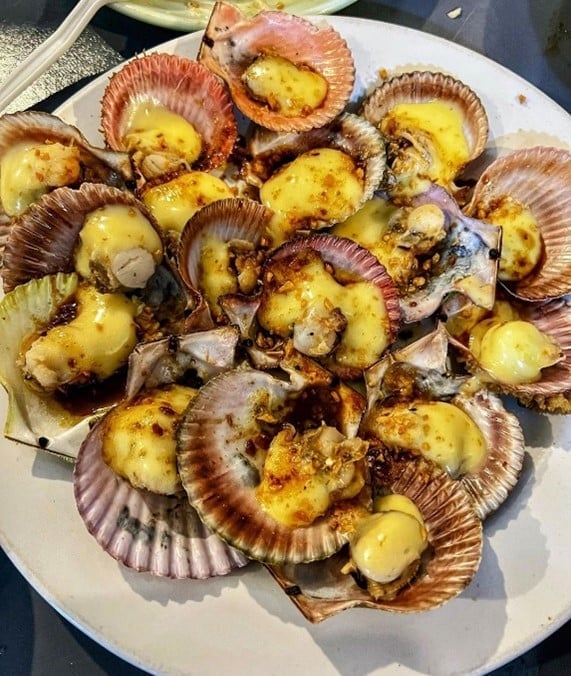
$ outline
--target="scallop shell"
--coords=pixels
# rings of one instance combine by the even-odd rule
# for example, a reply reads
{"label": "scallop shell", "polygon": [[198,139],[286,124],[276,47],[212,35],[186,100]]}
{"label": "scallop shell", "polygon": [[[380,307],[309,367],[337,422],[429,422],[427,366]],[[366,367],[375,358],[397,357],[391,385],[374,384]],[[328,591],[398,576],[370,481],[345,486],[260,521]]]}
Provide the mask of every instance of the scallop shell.
{"label": "scallop shell", "polygon": [[[0,118],[0,158],[11,149],[21,144],[30,144],[39,145],[56,142],[66,145],[72,145],[80,150],[80,160],[83,171],[83,179],[87,181],[101,182],[122,188],[134,178],[129,158],[127,154],[96,147],[90,144],[76,127],[66,123],[55,115],[38,111],[24,111],[5,115]],[[8,234],[11,219],[2,207],[0,195],[0,245]]]}
{"label": "scallop shell", "polygon": [[512,395],[527,407],[554,414],[571,413],[571,301],[567,298],[561,298],[539,305],[517,305],[522,319],[532,322],[542,332],[552,337],[558,344],[562,352],[562,360],[555,365],[542,370],[541,378],[537,382],[526,384],[512,385],[498,381],[478,363],[468,348],[456,339],[450,338],[451,345],[460,353],[470,371],[487,383],[490,387],[503,393]]}
{"label": "scallop shell", "polygon": [[473,216],[501,197],[509,196],[528,207],[535,218],[540,229],[544,252],[541,261],[532,273],[516,283],[505,284],[510,292],[523,300],[538,301],[552,299],[571,292],[571,152],[559,149],[540,146],[513,152],[494,161],[484,172],[476,184],[472,199],[465,212]]}
{"label": "scallop shell", "polygon": [[[3,267],[1,273],[5,291],[9,291],[30,280],[59,272],[72,272],[74,268],[73,255],[86,217],[98,208],[114,204],[130,206],[140,211],[158,231],[155,221],[144,205],[130,193],[102,184],[84,183],[77,189],[64,187],[56,189],[42,197],[14,222],[7,241],[3,257]],[[109,271],[108,284],[116,285]]]}
{"label": "scallop shell", "polygon": [[439,72],[415,71],[391,78],[372,91],[362,104],[361,114],[375,126],[379,125],[386,114],[397,105],[403,103],[422,103],[436,100],[452,102],[461,109],[463,120],[463,131],[467,141],[469,150],[469,161],[473,160],[481,154],[486,145],[489,129],[487,114],[477,94],[467,85],[451,76]]}
{"label": "scallop shell", "polygon": [[410,376],[416,378],[415,389],[420,392],[412,394],[411,399],[444,400],[460,408],[473,420],[485,438],[488,451],[484,465],[475,473],[461,475],[458,480],[468,493],[480,518],[484,519],[502,504],[516,485],[523,466],[525,443],[522,428],[516,416],[506,410],[500,398],[481,385],[476,386],[464,377],[455,377],[451,371],[448,359],[449,344],[455,344],[448,336],[442,324],[424,337],[399,350],[395,351],[365,373],[368,404],[361,428],[374,436],[375,432],[374,412],[375,405],[395,395],[402,400],[402,391],[394,390],[385,382],[390,366],[396,363],[405,364],[413,368]]}
{"label": "scallop shell", "polygon": [[[244,566],[248,561],[241,553],[226,545],[206,528],[183,495],[166,496],[135,488],[126,480],[116,475],[103,459],[101,451],[103,420],[94,427],[80,448],[74,472],[74,491],[77,506],[88,530],[109,554],[131,568],[173,578],[204,578],[225,574],[234,568]],[[190,369],[205,380],[233,365],[238,334],[234,328],[226,327],[216,330],[195,333],[139,345],[130,357],[125,399],[117,405],[127,409],[132,399],[138,392],[174,382],[183,382]]]}
{"label": "scallop shell", "polygon": [[[362,176],[362,193],[358,204],[341,216],[341,221],[349,217],[371,198],[384,178],[386,166],[386,157],[384,140],[377,130],[362,118],[350,113],[344,113],[332,122],[323,127],[305,132],[283,135],[265,130],[253,134],[249,147],[252,157],[246,168],[247,179],[259,187],[279,169],[300,155],[314,149],[329,148],[343,152],[351,158]],[[314,215],[306,217],[302,223],[293,222],[294,229],[317,229],[327,227],[337,222],[317,211]],[[289,216],[286,212],[285,217],[289,226]]]}
{"label": "scallop shell", "polygon": [[[77,415],[69,411],[53,397],[28,386],[17,364],[22,341],[37,330],[39,326],[47,325],[56,314],[60,306],[74,294],[78,281],[76,275],[59,274],[32,281],[5,295],[0,304],[0,381],[8,394],[8,410],[4,433],[9,438],[70,458],[74,458],[81,442],[89,430],[89,424],[103,413],[104,408],[94,410],[91,415]],[[94,402],[94,407],[101,405]]]}
{"label": "scallop shell", "polygon": [[341,548],[347,538],[332,527],[333,517],[326,514],[307,527],[290,528],[278,522],[263,510],[256,497],[255,491],[265,454],[252,443],[262,434],[261,420],[280,415],[290,397],[299,395],[309,381],[318,382],[325,386],[331,385],[331,375],[318,368],[312,373],[297,371],[295,366],[289,372],[290,379],[286,380],[249,368],[236,369],[215,377],[203,386],[189,407],[179,431],[178,462],[181,479],[190,501],[205,524],[225,540],[241,550],[250,558],[273,563],[309,561],[329,556]]}
{"label": "scallop shell", "polygon": [[163,496],[132,487],[127,480],[118,477],[103,460],[101,454],[101,425],[96,425],[81,446],[74,470],[74,492],[77,508],[88,530],[104,550],[127,567],[165,577],[181,579],[187,578],[202,579],[229,573],[233,569],[245,566],[249,562],[241,553],[229,547],[207,529],[184,497]]}
{"label": "scallop shell", "polygon": [[400,591],[393,600],[373,600],[367,591],[359,587],[351,575],[343,574],[340,569],[348,562],[347,554],[343,552],[323,561],[299,565],[269,566],[269,570],[282,588],[307,619],[313,622],[319,622],[351,607],[364,607],[397,612],[418,612],[436,608],[458,595],[470,584],[480,565],[483,540],[481,523],[466,493],[459,484],[435,467],[423,462],[408,461],[400,464],[388,487],[390,491],[408,496],[420,510],[426,526],[431,550],[428,556],[423,555],[420,572],[410,585]]}
{"label": "scallop shell", "polygon": [[428,204],[435,204],[444,212],[447,224],[447,235],[440,247],[440,258],[427,283],[415,292],[401,296],[401,310],[404,322],[410,323],[430,317],[438,308],[446,296],[455,292],[484,308],[491,309],[494,303],[501,235],[501,228],[466,216],[461,211],[457,204],[445,189],[437,185],[432,185],[427,191],[416,196],[412,200],[413,207]]}
{"label": "scallop shell", "polygon": [[209,70],[197,62],[181,56],[163,53],[152,53],[128,62],[124,67],[113,75],[105,91],[102,102],[102,126],[106,141],[113,149],[124,150],[122,136],[134,106],[148,100],[162,105],[190,122],[201,136],[204,146],[201,155],[192,168],[205,171],[222,165],[231,153],[237,136],[237,128],[231,101],[223,86]]}
{"label": "scallop shell", "polygon": [[[352,94],[355,76],[355,69],[351,53],[345,41],[333,28],[322,23],[317,25],[304,18],[276,11],[263,11],[251,18],[246,18],[236,7],[224,2],[216,2],[200,48],[198,60],[227,82],[233,100],[242,113],[259,125],[277,131],[301,131],[323,126],[341,113]],[[241,79],[243,71],[260,55],[280,56],[300,67],[309,67],[327,80],[328,92],[322,105],[305,116],[290,117],[271,111],[264,105],[250,97]]]}
{"label": "scallop shell", "polygon": [[[271,269],[272,263],[289,258],[293,260],[302,252],[308,250],[317,251],[324,262],[332,267],[336,278],[349,278],[369,282],[378,288],[384,300],[386,315],[386,326],[380,327],[386,334],[389,345],[395,338],[400,324],[400,312],[398,296],[391,279],[384,268],[371,253],[351,240],[333,235],[317,233],[304,237],[298,237],[287,242],[274,251],[265,264],[262,277]],[[334,352],[324,360],[326,366],[344,378],[353,378],[362,375],[362,369],[341,365],[336,362]],[[294,346],[302,352],[303,348],[294,341]],[[371,331],[377,331],[379,327],[371,327]]]}

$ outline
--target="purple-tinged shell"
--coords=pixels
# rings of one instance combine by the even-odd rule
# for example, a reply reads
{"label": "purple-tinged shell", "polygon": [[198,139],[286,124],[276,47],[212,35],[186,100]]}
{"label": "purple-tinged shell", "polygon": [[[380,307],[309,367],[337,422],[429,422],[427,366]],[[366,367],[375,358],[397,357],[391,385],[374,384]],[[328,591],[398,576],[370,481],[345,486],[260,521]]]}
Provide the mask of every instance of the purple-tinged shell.
{"label": "purple-tinged shell", "polygon": [[[181,479],[190,501],[205,524],[225,540],[253,559],[274,563],[311,561],[329,556],[340,549],[348,539],[333,527],[335,519],[329,512],[306,527],[289,527],[277,521],[264,510],[257,499],[256,492],[267,449],[259,443],[272,420],[278,425],[294,399],[309,385],[331,387],[332,376],[316,365],[308,368],[294,355],[294,363],[287,367],[289,379],[277,378],[270,374],[249,368],[239,368],[217,376],[204,385],[189,407],[179,431],[178,462]],[[338,426],[347,435],[354,427],[354,416],[349,415]]]}
{"label": "purple-tinged shell", "polygon": [[[131,193],[104,184],[92,183],[84,183],[77,189],[65,187],[58,188],[43,196],[18,218],[14,222],[11,228],[3,256],[3,266],[1,273],[5,292],[30,280],[59,272],[74,272],[74,253],[79,241],[80,232],[88,215],[98,209],[110,205],[124,205],[138,210],[159,233],[154,219],[142,202],[138,201]],[[101,271],[101,281],[106,277],[109,284],[117,285],[111,271]]]}
{"label": "purple-tinged shell", "polygon": [[74,470],[74,493],[78,510],[88,530],[107,553],[128,567],[160,576],[179,579],[203,579],[228,573],[233,569],[245,566],[249,562],[241,553],[229,547],[207,529],[184,496],[164,496],[133,488],[128,481],[116,475],[102,458],[100,447],[102,425],[96,425],[81,446]]}
{"label": "purple-tinged shell", "polygon": [[519,281],[504,284],[514,296],[527,301],[543,301],[556,298],[571,292],[571,153],[565,150],[549,147],[538,146],[513,152],[498,159],[488,166],[476,184],[471,202],[466,209],[466,213],[484,219],[492,204],[506,197],[512,198],[530,210],[540,230],[543,250],[542,258],[532,272]]}
{"label": "purple-tinged shell", "polygon": [[[322,126],[340,114],[348,102],[353,91],[355,71],[352,55],[344,39],[331,26],[314,24],[307,19],[278,11],[263,11],[250,18],[244,17],[239,9],[228,3],[216,1],[203,38],[198,57],[199,61],[225,81],[235,104],[243,114],[261,126],[277,131],[300,131]],[[309,68],[327,80],[328,89],[323,103],[317,108],[299,116],[291,117],[270,109],[267,104],[251,97],[242,79],[243,71],[260,55],[279,56],[302,68]]]}
{"label": "purple-tinged shell", "polygon": [[299,565],[268,566],[269,570],[282,588],[307,619],[313,622],[319,622],[349,608],[362,607],[395,612],[416,612],[429,610],[440,606],[460,593],[470,584],[479,567],[482,551],[482,525],[466,493],[457,482],[436,467],[425,462],[408,461],[395,464],[394,476],[387,487],[390,492],[403,494],[410,498],[420,510],[428,533],[429,551],[423,556],[419,572],[415,578],[391,600],[374,600],[367,591],[360,587],[352,576],[341,571],[349,557],[344,551],[326,560]]}
{"label": "purple-tinged shell", "polygon": [[416,291],[401,296],[400,304],[404,323],[409,323],[430,317],[449,294],[457,293],[479,306],[489,309],[494,305],[501,232],[501,228],[466,216],[462,212],[454,200],[444,188],[433,184],[427,191],[418,195],[411,200],[414,207],[432,203],[442,210],[445,216],[447,235],[438,248],[440,255],[439,262],[431,268],[427,282]]}
{"label": "purple-tinged shell", "polygon": [[[449,367],[449,345],[455,345],[455,341],[450,339],[443,325],[439,324],[434,331],[399,350],[394,351],[365,373],[367,392],[367,411],[362,421],[361,432],[375,435],[375,410],[377,406],[391,407],[391,400],[410,401],[446,401],[464,411],[478,427],[486,442],[487,454],[483,465],[476,472],[460,475],[458,480],[468,493],[480,518],[484,519],[501,505],[516,485],[523,466],[525,443],[521,426],[516,416],[506,410],[500,398],[481,385],[462,376],[455,376]],[[390,372],[396,368],[396,377]]]}

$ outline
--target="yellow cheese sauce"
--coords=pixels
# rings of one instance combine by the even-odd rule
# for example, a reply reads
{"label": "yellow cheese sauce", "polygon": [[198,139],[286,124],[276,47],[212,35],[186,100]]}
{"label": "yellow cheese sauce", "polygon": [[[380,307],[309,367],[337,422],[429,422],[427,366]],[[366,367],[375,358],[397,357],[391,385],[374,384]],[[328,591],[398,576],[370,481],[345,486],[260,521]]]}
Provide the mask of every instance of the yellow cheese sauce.
{"label": "yellow cheese sauce", "polygon": [[119,406],[112,410],[103,421],[102,455],[104,460],[116,473],[129,481],[133,486],[146,489],[154,493],[170,495],[177,493],[182,488],[176,465],[176,433],[180,418],[188,405],[196,395],[197,391],[189,387],[178,385],[171,385],[165,388],[143,392],[127,405]]}
{"label": "yellow cheese sauce", "polygon": [[190,122],[160,104],[146,101],[139,104],[133,111],[128,122],[123,139],[127,149],[132,152],[139,151],[146,155],[161,153],[173,155],[182,159],[190,165],[199,158],[202,148],[202,140],[200,135]]}
{"label": "yellow cheese sauce", "polygon": [[399,495],[384,496],[377,501],[378,511],[364,519],[358,526],[350,544],[351,559],[355,567],[368,579],[384,584],[392,582],[401,576],[409,566],[420,558],[428,543],[427,532],[421,515],[416,505],[405,496]]}
{"label": "yellow cheese sauce", "polygon": [[163,246],[159,235],[149,220],[138,209],[129,205],[115,204],[105,206],[90,213],[86,218],[79,235],[79,244],[75,253],[75,269],[84,279],[91,280],[98,269],[105,269],[113,274],[119,286],[130,288],[143,288],[163,258]]}
{"label": "yellow cheese sauce", "polygon": [[502,238],[500,264],[498,276],[503,281],[518,281],[529,275],[540,261],[542,254],[542,242],[539,226],[530,209],[520,202],[508,196],[495,202],[489,209],[476,208],[476,212],[479,218],[502,227]]}
{"label": "yellow cheese sauce", "polygon": [[274,287],[270,293],[265,293],[257,315],[258,321],[264,329],[285,338],[291,335],[296,324],[303,325],[312,315],[323,318],[324,325],[335,309],[339,309],[347,322],[335,352],[335,360],[341,365],[359,368],[364,368],[376,362],[389,344],[389,327],[387,311],[381,291],[372,283],[365,281],[341,284],[327,271],[321,258],[316,254],[303,259],[299,258],[294,266],[285,265],[280,267],[279,288]]}
{"label": "yellow cheese sauce", "polygon": [[375,197],[366,202],[357,212],[341,223],[336,224],[331,231],[334,235],[351,239],[370,251],[385,267],[388,273],[397,285],[405,284],[414,272],[416,265],[415,255],[412,250],[403,248],[398,245],[392,225],[395,218],[400,214],[400,208],[379,197]]}
{"label": "yellow cheese sauce", "polygon": [[266,55],[258,58],[247,68],[242,76],[242,80],[253,97],[266,103],[271,110],[285,116],[294,117],[307,115],[321,106],[327,95],[328,89],[327,81],[319,74],[305,67],[299,67],[283,57]]}
{"label": "yellow cheese sauce", "polygon": [[198,278],[198,285],[205,299],[216,314],[222,313],[218,300],[222,295],[239,292],[238,281],[231,267],[231,251],[228,242],[212,234],[205,237],[201,245]]}
{"label": "yellow cheese sauce", "polygon": [[10,216],[16,216],[20,214],[50,189],[76,184],[81,179],[80,150],[76,147],[63,145],[59,143],[47,143],[42,145],[28,144],[17,144],[6,152],[0,160],[0,201],[5,212]]}
{"label": "yellow cheese sauce", "polygon": [[123,294],[100,294],[92,286],[79,287],[76,293],[77,315],[68,323],[54,326],[34,341],[24,355],[24,372],[46,390],[51,391],[71,383],[83,383],[92,379],[103,380],[125,365],[137,342],[136,326],[134,318],[137,313],[137,305]]}
{"label": "yellow cheese sauce", "polygon": [[350,156],[339,150],[329,148],[313,149],[299,156],[277,172],[264,183],[260,190],[260,201],[275,213],[268,227],[273,246],[280,244],[297,230],[315,228],[327,224],[344,220],[358,208],[363,194],[363,174]]}
{"label": "yellow cheese sauce", "polygon": [[233,193],[226,183],[221,179],[205,172],[196,171],[183,174],[177,177],[146,190],[143,195],[142,200],[155,218],[163,230],[181,233],[186,223],[200,208],[220,199],[233,197]]}
{"label": "yellow cheese sauce", "polygon": [[487,451],[487,445],[484,436],[475,423],[463,410],[451,403],[436,401],[415,401],[410,403],[404,403],[378,410],[369,426],[372,432],[388,447],[416,452],[433,461],[454,477],[464,474],[477,472],[485,462]]}
{"label": "yellow cheese sauce", "polygon": [[[391,138],[410,138],[418,147],[409,153],[405,152],[402,166],[396,167],[400,174],[401,169],[408,173],[415,174],[445,186],[451,183],[459,171],[469,160],[469,148],[463,129],[462,115],[459,109],[451,103],[440,101],[399,104],[388,112],[381,124],[381,131]],[[420,158],[428,152],[431,160],[426,162]]]}
{"label": "yellow cheese sauce", "polygon": [[348,439],[334,428],[325,426],[299,434],[289,425],[273,438],[267,453],[260,482],[256,490],[256,496],[263,509],[277,521],[291,528],[308,526],[325,513],[337,501],[355,497],[363,488],[365,481],[363,461],[368,446],[367,442],[357,438]]}
{"label": "yellow cheese sauce", "polygon": [[484,320],[476,325],[470,332],[469,347],[477,360],[494,378],[506,384],[515,385],[536,382],[541,378],[542,370],[557,363],[562,357],[561,349],[554,339],[539,330],[533,323],[517,319],[505,321],[493,317]]}

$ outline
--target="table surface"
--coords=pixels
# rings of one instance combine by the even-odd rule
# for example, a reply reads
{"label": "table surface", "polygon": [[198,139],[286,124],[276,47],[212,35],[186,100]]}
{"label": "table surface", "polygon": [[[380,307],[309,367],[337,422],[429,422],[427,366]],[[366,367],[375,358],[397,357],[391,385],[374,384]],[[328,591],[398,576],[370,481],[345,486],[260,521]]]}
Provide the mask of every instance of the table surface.
{"label": "table surface", "polygon": [[[354,3],[337,14],[375,19],[415,28],[453,41],[489,57],[531,82],[569,112],[571,108],[571,4],[568,0],[366,0]],[[14,676],[26,674],[37,676],[47,674],[97,676],[104,674],[120,674],[131,676],[143,673],[98,645],[67,622],[41,598],[19,573],[0,549],[0,673]],[[36,108],[51,111],[96,74],[143,50],[180,35],[176,32],[136,21],[106,7],[96,14],[73,51],[54,66],[55,78],[47,76],[19,99]],[[30,0],[26,3],[0,0],[0,73],[5,75],[21,56],[17,51],[28,49],[47,36],[75,4],[75,0],[61,0],[56,3],[45,0]],[[493,672],[494,676],[521,674],[563,675],[571,673],[571,623],[567,623],[542,643],[509,664]],[[460,6],[461,15],[453,19],[448,14]],[[88,61],[83,58],[87,48],[96,52]],[[0,495],[0,508],[6,508]]]}

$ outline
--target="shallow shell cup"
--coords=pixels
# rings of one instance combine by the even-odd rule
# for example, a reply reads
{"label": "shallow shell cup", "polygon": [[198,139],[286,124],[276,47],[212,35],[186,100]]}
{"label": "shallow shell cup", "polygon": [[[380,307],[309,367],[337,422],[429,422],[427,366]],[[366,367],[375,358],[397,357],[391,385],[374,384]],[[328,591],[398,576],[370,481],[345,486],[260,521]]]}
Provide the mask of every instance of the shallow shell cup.
{"label": "shallow shell cup", "polygon": [[[208,23],[198,56],[199,61],[223,79],[229,87],[233,100],[241,112],[260,126],[277,131],[303,131],[324,125],[340,114],[348,102],[353,91],[355,71],[352,55],[344,39],[331,27],[322,22],[318,25],[304,18],[277,11],[263,11],[250,18],[244,16],[237,7],[225,2],[217,2]],[[303,114],[291,116],[270,109],[266,102],[252,97],[242,79],[245,70],[259,56],[281,57],[298,68],[311,70],[325,79],[327,86],[325,98],[319,106]]]}

